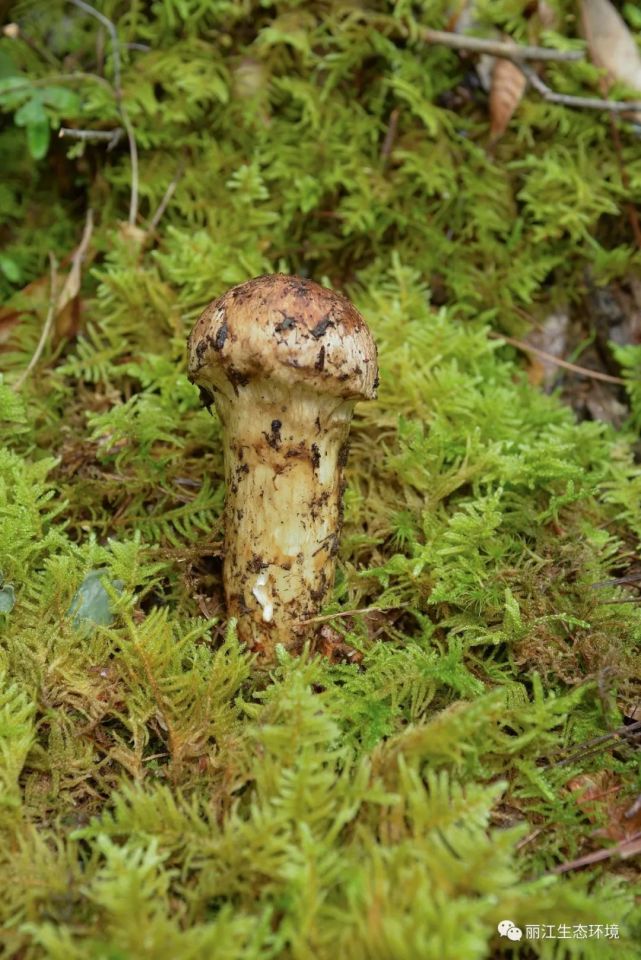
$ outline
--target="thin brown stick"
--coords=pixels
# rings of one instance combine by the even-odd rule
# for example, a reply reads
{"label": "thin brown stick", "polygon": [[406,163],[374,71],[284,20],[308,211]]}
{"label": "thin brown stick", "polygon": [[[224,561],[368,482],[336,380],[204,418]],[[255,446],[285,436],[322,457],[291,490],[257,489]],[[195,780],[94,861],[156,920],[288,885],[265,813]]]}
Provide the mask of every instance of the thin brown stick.
{"label": "thin brown stick", "polygon": [[622,726],[607,734],[589,740],[579,745],[579,749],[575,749],[574,753],[563,759],[553,764],[558,767],[566,766],[578,761],[588,758],[604,749],[616,746],[620,741],[635,740],[641,736],[641,721],[637,721],[631,724]]}
{"label": "thin brown stick", "polygon": [[635,101],[620,101],[563,94],[552,90],[538,75],[531,67],[521,61],[520,55],[514,54],[510,58],[525,76],[531,85],[546,101],[580,109],[602,110],[617,113],[641,110],[641,102]]}
{"label": "thin brown stick", "polygon": [[386,608],[382,608],[378,606],[373,606],[366,608],[346,610],[335,613],[306,619],[297,621],[299,625],[304,625],[314,623],[324,622],[339,618],[374,612],[384,612],[401,608],[407,606],[407,604],[398,604],[394,606]]}
{"label": "thin brown stick", "polygon": [[49,251],[50,271],[50,293],[48,310],[43,328],[35,351],[27,367],[14,383],[13,388],[15,392],[19,391],[28,377],[39,361],[49,336],[55,318],[58,299],[57,282],[57,274],[58,264],[53,252]]}
{"label": "thin brown stick", "polygon": [[635,573],[616,578],[604,580],[590,584],[591,589],[599,589],[631,584],[641,582],[641,572]]}
{"label": "thin brown stick", "polygon": [[572,372],[594,379],[614,384],[625,385],[626,381],[621,378],[589,369],[569,362],[556,357],[538,348],[512,337],[506,335],[493,332],[489,332],[488,336],[494,339],[499,339],[526,353],[531,353]]}
{"label": "thin brown stick", "polygon": [[631,855],[633,851],[636,852],[636,845],[634,842],[641,838],[641,830],[613,847],[596,851],[578,858],[574,860],[563,863],[554,868],[550,873],[559,874],[590,865],[615,856],[627,857]]}
{"label": "thin brown stick", "polygon": [[394,108],[391,112],[386,134],[380,152],[380,156],[384,163],[387,163],[396,137],[400,112],[400,108]]}
{"label": "thin brown stick", "polygon": [[168,186],[159,205],[150,221],[149,225],[146,232],[149,234],[153,232],[158,225],[171,200],[184,171],[184,161],[181,161],[178,170]]}
{"label": "thin brown stick", "polygon": [[546,825],[541,827],[537,828],[530,833],[520,841],[516,845],[515,850],[521,850],[528,844],[542,833],[546,829]]}
{"label": "thin brown stick", "polygon": [[454,49],[487,54],[510,59],[548,61],[572,61],[583,60],[585,56],[584,52],[580,50],[572,51],[564,51],[529,45],[518,45],[508,41],[497,41],[427,28],[422,28],[419,32],[420,39],[427,43],[439,45]]}
{"label": "thin brown stick", "polygon": [[139,181],[138,168],[138,155],[134,129],[130,121],[123,104],[120,102],[120,110],[121,120],[126,131],[128,140],[130,156],[131,170],[131,182],[130,203],[128,221],[129,225],[134,225],[137,219],[138,203],[138,185]]}

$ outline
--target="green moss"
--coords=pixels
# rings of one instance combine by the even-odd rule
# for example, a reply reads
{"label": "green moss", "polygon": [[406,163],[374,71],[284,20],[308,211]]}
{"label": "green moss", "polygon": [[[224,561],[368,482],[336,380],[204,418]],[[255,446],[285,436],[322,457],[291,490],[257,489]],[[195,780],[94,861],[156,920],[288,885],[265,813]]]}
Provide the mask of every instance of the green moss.
{"label": "green moss", "polygon": [[[379,958],[459,960],[517,955],[547,958],[638,957],[639,869],[616,858],[559,876],[553,868],[606,843],[567,783],[579,773],[611,770],[621,810],[641,789],[635,752],[624,744],[559,766],[564,749],[614,728],[639,697],[641,614],[623,587],[593,590],[593,583],[627,571],[641,538],[638,347],[619,348],[633,412],[623,430],[577,420],[567,406],[529,384],[514,351],[495,332],[523,332],[531,316],[584,296],[586,270],[597,284],[639,269],[623,203],[637,200],[641,183],[637,141],[625,125],[620,133],[631,190],[624,191],[608,118],[544,103],[531,92],[492,156],[485,100],[479,94],[450,101],[470,67],[453,52],[420,42],[419,27],[446,25],[445,2],[367,4],[164,0],[148,5],[105,0],[99,10],[116,21],[121,45],[123,97],[139,149],[140,228],[146,228],[174,177],[177,185],[158,227],[144,238],[123,224],[130,200],[131,166],[126,137],[112,150],[52,138],[47,160],[25,159],[26,133],[11,120],[19,104],[3,100],[3,235],[10,264],[0,278],[10,306],[0,320],[4,377],[0,384],[0,632],[0,940],[6,957],[37,958]],[[358,408],[353,429],[339,570],[320,652],[280,660],[269,672],[250,660],[224,615],[221,581],[223,474],[219,427],[185,377],[184,339],[203,305],[234,282],[273,270],[298,271],[348,291],[369,322],[380,349],[379,401]],[[22,77],[30,90],[43,90],[71,71],[113,78],[113,55],[95,20],[77,9],[22,0],[10,13],[33,43],[0,38],[0,77]],[[36,370],[17,394],[12,387],[33,356],[47,311],[49,250],[62,262],[79,240],[88,204],[96,220],[75,320],[55,331]],[[49,123],[108,130],[121,124],[113,94],[102,82],[83,77],[69,82],[79,97],[47,108]],[[500,941],[496,923],[507,918],[518,924],[620,924],[621,939]],[[479,19],[527,40],[527,3],[479,3]],[[569,93],[592,93],[597,74],[587,63],[550,66],[548,82]],[[559,0],[560,27],[547,41],[576,46],[572,4]],[[397,129],[389,155],[382,148],[396,109]]]}

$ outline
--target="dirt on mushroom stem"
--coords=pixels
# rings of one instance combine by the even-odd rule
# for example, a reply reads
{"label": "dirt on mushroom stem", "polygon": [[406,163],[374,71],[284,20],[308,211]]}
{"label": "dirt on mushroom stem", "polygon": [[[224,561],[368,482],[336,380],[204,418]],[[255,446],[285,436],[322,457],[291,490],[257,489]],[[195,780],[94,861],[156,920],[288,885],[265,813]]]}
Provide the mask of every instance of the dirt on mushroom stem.
{"label": "dirt on mushroom stem", "polygon": [[215,404],[224,427],[224,449],[227,490],[225,528],[224,584],[229,615],[237,617],[240,638],[267,658],[273,657],[276,644],[283,644],[288,650],[298,650],[313,628],[300,623],[319,611],[333,583],[342,515],[343,471],[347,457],[347,441],[354,400],[321,395],[301,383],[294,392],[287,385],[262,378],[216,391]]}

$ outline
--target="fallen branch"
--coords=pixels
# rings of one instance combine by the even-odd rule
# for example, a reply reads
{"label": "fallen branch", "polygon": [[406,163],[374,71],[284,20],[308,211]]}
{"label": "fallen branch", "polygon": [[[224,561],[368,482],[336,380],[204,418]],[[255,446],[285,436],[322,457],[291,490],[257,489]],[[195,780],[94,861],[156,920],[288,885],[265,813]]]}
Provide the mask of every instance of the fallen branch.
{"label": "fallen branch", "polygon": [[514,55],[509,57],[522,72],[532,86],[546,101],[580,109],[603,110],[616,113],[641,111],[641,102],[635,101],[620,101],[563,94],[552,90],[529,65],[523,63],[519,56]]}
{"label": "fallen branch", "polygon": [[119,127],[106,131],[101,130],[81,129],[61,127],[58,134],[59,138],[65,138],[74,139],[82,141],[107,141],[107,150],[109,151],[113,149],[121,139],[125,132],[123,128]]}
{"label": "fallen branch", "polygon": [[336,613],[314,617],[298,621],[298,624],[303,625],[324,622],[339,618],[364,614],[374,612],[384,613],[390,610],[395,610],[408,605],[406,604],[399,604],[392,607],[386,608],[382,608],[378,606],[373,606],[365,608],[340,611]]}
{"label": "fallen branch", "polygon": [[499,339],[526,353],[531,353],[540,357],[563,368],[584,376],[605,382],[621,385],[625,385],[626,381],[619,377],[586,368],[561,359],[525,342],[509,336],[493,332],[489,332],[488,336],[493,339]]}
{"label": "fallen branch", "polygon": [[615,856],[619,856],[625,858],[635,855],[639,852],[639,844],[638,842],[641,838],[641,830],[612,847],[596,851],[571,861],[568,861],[555,867],[551,872],[553,874],[559,874],[590,865]]}
{"label": "fallen branch", "polygon": [[590,739],[579,745],[578,749],[567,757],[552,764],[557,767],[566,766],[579,760],[583,760],[604,749],[616,746],[620,739],[633,741],[641,737],[641,721],[637,721],[631,724],[624,725],[606,734]]}
{"label": "fallen branch", "polygon": [[427,43],[443,46],[454,49],[487,54],[511,60],[566,61],[576,61],[584,59],[584,52],[579,50],[575,51],[564,51],[529,45],[518,45],[510,41],[497,41],[427,28],[422,28],[419,33],[420,39]]}
{"label": "fallen branch", "polygon": [[619,101],[562,94],[551,89],[525,61],[529,60],[548,61],[577,61],[585,59],[584,51],[561,51],[549,48],[517,44],[511,41],[497,41],[427,28],[423,28],[419,35],[424,42],[454,49],[485,54],[512,61],[522,72],[533,87],[546,101],[580,109],[604,110],[614,113],[641,111],[641,103],[636,101]]}

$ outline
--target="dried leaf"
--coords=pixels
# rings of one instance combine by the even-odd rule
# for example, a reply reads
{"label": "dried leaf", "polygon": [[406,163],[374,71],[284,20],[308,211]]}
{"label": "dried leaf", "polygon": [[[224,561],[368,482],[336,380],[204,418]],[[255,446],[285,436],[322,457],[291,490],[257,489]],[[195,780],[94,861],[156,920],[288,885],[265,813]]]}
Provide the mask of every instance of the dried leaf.
{"label": "dried leaf", "polygon": [[490,132],[490,142],[495,144],[505,131],[523,95],[526,85],[526,78],[516,65],[506,59],[497,59],[492,74],[492,81],[489,102],[491,123]]}
{"label": "dried leaf", "polygon": [[[46,311],[49,294],[48,288],[49,277],[45,275],[32,281],[19,292],[20,306],[12,305],[8,304],[0,308],[0,345],[9,340],[13,329],[26,314],[32,316]],[[25,306],[29,302],[29,307]]]}
{"label": "dried leaf", "polygon": [[581,774],[569,780],[567,786],[575,795],[577,804],[589,820],[595,824],[603,824],[593,835],[623,843],[635,837],[641,828],[641,807],[631,813],[632,806],[629,799],[620,799],[625,786],[615,774],[609,771],[600,771],[592,774]]}
{"label": "dried leaf", "polygon": [[607,70],[611,82],[618,81],[633,89],[641,91],[641,56],[631,33],[620,15],[609,0],[581,0],[581,17],[583,34],[587,42],[591,58],[595,65]]}
{"label": "dried leaf", "polygon": [[83,262],[85,261],[93,229],[93,215],[91,210],[88,210],[85,227],[81,241],[72,256],[71,268],[57,299],[55,313],[55,324],[58,337],[73,337],[79,332],[80,304],[78,295],[80,290]]}
{"label": "dried leaf", "polygon": [[328,624],[324,624],[319,631],[320,640],[319,649],[322,655],[326,657],[333,663],[341,662],[352,663],[360,663],[363,658],[363,654],[345,642],[341,634]]}

